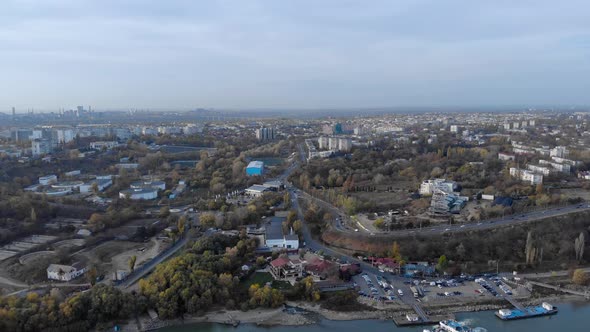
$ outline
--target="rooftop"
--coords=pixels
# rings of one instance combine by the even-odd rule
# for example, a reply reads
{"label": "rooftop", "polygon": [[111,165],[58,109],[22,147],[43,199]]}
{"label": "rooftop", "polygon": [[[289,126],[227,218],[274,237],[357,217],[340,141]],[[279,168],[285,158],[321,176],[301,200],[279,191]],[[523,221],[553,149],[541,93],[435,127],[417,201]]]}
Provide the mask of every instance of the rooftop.
{"label": "rooftop", "polygon": [[252,161],[248,164],[247,168],[263,168],[264,166],[264,162],[260,161]]}

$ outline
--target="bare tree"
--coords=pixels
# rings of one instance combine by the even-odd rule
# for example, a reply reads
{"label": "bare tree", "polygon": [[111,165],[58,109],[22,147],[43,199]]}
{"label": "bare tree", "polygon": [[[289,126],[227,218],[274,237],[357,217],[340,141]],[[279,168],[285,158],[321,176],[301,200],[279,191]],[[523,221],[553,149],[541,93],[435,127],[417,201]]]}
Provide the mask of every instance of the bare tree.
{"label": "bare tree", "polygon": [[583,259],[585,243],[585,236],[584,232],[581,232],[574,242],[575,253],[576,255],[576,260],[579,262]]}

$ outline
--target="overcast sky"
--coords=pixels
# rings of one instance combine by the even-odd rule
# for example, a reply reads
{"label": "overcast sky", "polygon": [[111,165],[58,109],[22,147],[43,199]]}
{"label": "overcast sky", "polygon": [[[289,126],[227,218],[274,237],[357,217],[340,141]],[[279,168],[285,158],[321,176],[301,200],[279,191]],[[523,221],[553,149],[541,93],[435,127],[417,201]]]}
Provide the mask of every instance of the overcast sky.
{"label": "overcast sky", "polygon": [[357,1],[295,0],[244,1],[118,0],[2,0],[0,4],[0,112],[16,106],[19,111],[32,107],[47,110],[84,104],[100,109],[119,108],[182,108],[205,107],[228,108],[305,108],[403,106],[554,105],[590,104],[590,5],[589,1],[499,0],[488,1],[414,0]]}

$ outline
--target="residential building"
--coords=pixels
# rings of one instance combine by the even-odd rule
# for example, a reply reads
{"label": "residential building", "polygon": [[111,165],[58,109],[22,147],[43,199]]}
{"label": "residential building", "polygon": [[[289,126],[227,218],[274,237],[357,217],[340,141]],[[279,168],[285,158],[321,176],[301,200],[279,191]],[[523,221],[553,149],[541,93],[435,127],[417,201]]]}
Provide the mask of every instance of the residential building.
{"label": "residential building", "polygon": [[511,169],[510,167],[510,175],[519,179],[522,181],[529,182],[531,185],[535,185],[543,183],[543,175],[541,174],[535,173],[529,170],[512,167]]}
{"label": "residential building", "polygon": [[318,145],[320,150],[323,150],[328,149],[328,137],[323,136],[318,138]]}
{"label": "residential building", "polygon": [[513,161],[515,160],[515,156],[511,154],[505,153],[498,153],[498,159],[504,161]]}
{"label": "residential building", "polygon": [[80,276],[86,272],[86,268],[79,269],[74,266],[55,264],[50,264],[47,270],[47,278],[51,280],[64,281],[70,281]]}
{"label": "residential building", "polygon": [[33,139],[31,142],[32,155],[35,156],[39,156],[53,152],[52,151],[52,146],[50,141],[46,139]]}
{"label": "residential building", "polygon": [[562,163],[554,161],[543,160],[539,160],[540,165],[547,165],[551,167],[553,172],[559,172],[569,174],[571,171],[571,165],[566,163]]}
{"label": "residential building", "polygon": [[531,164],[527,164],[527,169],[533,172],[538,173],[545,175],[549,175],[551,171],[548,167],[537,165]]}
{"label": "residential building", "polygon": [[301,277],[303,274],[303,265],[302,261],[297,258],[292,259],[287,257],[280,257],[270,262],[270,272],[273,277],[278,280],[291,279],[295,279]]}
{"label": "residential building", "polygon": [[338,150],[339,148],[339,139],[336,137],[329,137],[328,140],[328,149],[331,150]]}
{"label": "residential building", "polygon": [[91,142],[90,144],[90,148],[92,149],[99,150],[106,149],[108,150],[118,146],[119,145],[117,141],[97,141],[95,142]]}
{"label": "residential building", "polygon": [[349,138],[339,138],[338,143],[338,149],[343,152],[350,152],[350,151],[352,147],[352,140]]}
{"label": "residential building", "polygon": [[553,157],[566,158],[569,154],[569,153],[568,149],[564,146],[556,146],[556,147],[550,150],[550,156]]}
{"label": "residential building", "polygon": [[256,130],[256,138],[260,141],[274,140],[275,138],[275,129],[273,128],[262,127],[257,129]]}
{"label": "residential building", "polygon": [[58,129],[57,131],[56,129],[57,143],[60,144],[66,144],[74,140],[75,136],[74,131],[70,129]]}

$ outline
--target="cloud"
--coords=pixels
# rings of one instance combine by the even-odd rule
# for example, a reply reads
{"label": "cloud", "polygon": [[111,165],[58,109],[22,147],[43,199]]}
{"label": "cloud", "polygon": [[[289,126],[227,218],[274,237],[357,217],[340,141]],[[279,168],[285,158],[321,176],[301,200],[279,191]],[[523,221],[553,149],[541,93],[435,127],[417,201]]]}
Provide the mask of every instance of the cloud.
{"label": "cloud", "polygon": [[534,103],[580,104],[589,102],[590,97],[578,88],[590,84],[590,24],[586,18],[590,4],[580,1],[557,3],[553,1],[444,1],[424,0],[402,1],[218,1],[206,2],[184,1],[82,1],[68,0],[26,1],[7,0],[0,9],[0,72],[5,76],[0,86],[0,100],[22,107],[51,108],[90,102],[99,107],[191,107],[202,106],[241,108],[258,107],[417,106]]}

